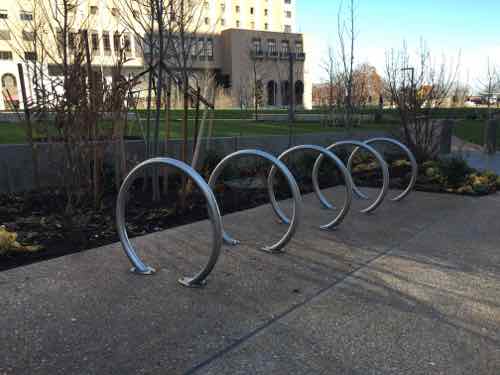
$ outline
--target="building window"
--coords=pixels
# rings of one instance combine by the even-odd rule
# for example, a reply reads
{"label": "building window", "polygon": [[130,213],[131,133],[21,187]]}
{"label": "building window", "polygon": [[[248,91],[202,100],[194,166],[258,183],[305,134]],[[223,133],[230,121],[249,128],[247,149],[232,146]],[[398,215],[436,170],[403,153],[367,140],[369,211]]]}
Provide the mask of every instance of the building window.
{"label": "building window", "polygon": [[255,29],[255,22],[253,21],[251,21],[250,25],[251,29]]}
{"label": "building window", "polygon": [[288,18],[292,18],[292,12],[290,11],[285,11],[285,17]]}
{"label": "building window", "polygon": [[28,41],[33,42],[35,39],[34,33],[32,32],[27,31],[23,30],[22,33],[22,37],[24,41]]}
{"label": "building window", "polygon": [[136,36],[135,39],[135,51],[136,57],[139,57],[143,55],[142,40],[139,36]]}
{"label": "building window", "polygon": [[206,48],[207,56],[208,60],[213,60],[214,54],[214,49],[213,40],[212,38],[208,38],[206,41]]}
{"label": "building window", "polygon": [[36,52],[32,51],[27,51],[29,52],[25,52],[24,56],[26,61],[35,61],[37,60],[37,56]]}
{"label": "building window", "polygon": [[261,56],[262,54],[262,44],[261,39],[257,38],[256,38],[252,40],[253,50],[256,56]]}
{"label": "building window", "polygon": [[269,24],[267,23],[264,24],[264,29],[267,30],[269,29]]}
{"label": "building window", "polygon": [[250,9],[250,14],[253,15],[254,15],[254,9],[252,6]]}
{"label": "building window", "polygon": [[8,19],[8,14],[7,10],[0,10],[0,19]]}
{"label": "building window", "polygon": [[204,60],[205,58],[205,45],[204,40],[203,38],[199,38],[197,44],[197,52],[200,59],[200,60]]}
{"label": "building window", "polygon": [[190,50],[191,58],[195,60],[198,54],[197,47],[197,38],[195,37],[191,37],[189,42],[190,44]]}
{"label": "building window", "polygon": [[0,30],[0,40],[10,40],[11,38],[10,31],[8,30]]}
{"label": "building window", "polygon": [[289,25],[285,25],[284,28],[284,32],[287,33],[291,33],[292,31],[291,26]]}
{"label": "building window", "polygon": [[11,60],[13,59],[13,55],[11,51],[0,51],[0,60]]}
{"label": "building window", "polygon": [[295,52],[298,53],[303,53],[303,42],[301,41],[296,41],[295,44]]}
{"label": "building window", "polygon": [[77,36],[75,32],[69,32],[68,35],[68,48],[73,51],[76,47],[76,42]]}
{"label": "building window", "polygon": [[94,30],[91,34],[91,46],[93,54],[98,56],[100,53],[99,34],[95,31]]}
{"label": "building window", "polygon": [[111,53],[111,45],[109,32],[105,31],[104,31],[102,35],[103,45],[105,55],[108,55],[108,57]]}
{"label": "building window", "polygon": [[224,3],[219,4],[221,5],[221,11],[224,12],[226,8],[226,4]]}
{"label": "building window", "polygon": [[240,7],[238,4],[235,8],[235,12],[238,13],[240,13]]}
{"label": "building window", "polygon": [[240,26],[240,22],[238,19],[236,22],[236,27],[239,28]]}
{"label": "building window", "polygon": [[204,21],[205,25],[209,25],[210,24],[210,20],[209,17],[205,17]]}
{"label": "building window", "polygon": [[33,19],[33,14],[30,12],[22,11],[20,14],[20,19],[24,21],[32,21]]}
{"label": "building window", "polygon": [[267,47],[269,56],[277,56],[276,40],[272,39],[269,39],[267,42]]}
{"label": "building window", "polygon": [[291,4],[291,0],[284,0],[284,3],[287,4]]}
{"label": "building window", "polygon": [[224,18],[221,18],[220,22],[221,24],[221,26],[225,26],[226,22]]}
{"label": "building window", "polygon": [[125,50],[127,53],[131,53],[131,42],[130,33],[129,35],[128,33],[123,35],[123,46]]}
{"label": "building window", "polygon": [[268,13],[268,9],[265,9],[264,11],[264,15],[267,16],[268,16],[269,12]]}
{"label": "building window", "polygon": [[115,52],[118,53],[121,49],[121,38],[119,33],[117,32],[115,32],[113,36],[113,47]]}
{"label": "building window", "polygon": [[111,14],[115,17],[118,17],[119,16],[119,12],[118,8],[112,8],[111,10]]}
{"label": "building window", "polygon": [[98,7],[96,6],[90,6],[90,14],[94,15],[98,14]]}
{"label": "building window", "polygon": [[290,44],[288,40],[283,40],[281,43],[281,54],[284,56],[288,56],[290,51]]}

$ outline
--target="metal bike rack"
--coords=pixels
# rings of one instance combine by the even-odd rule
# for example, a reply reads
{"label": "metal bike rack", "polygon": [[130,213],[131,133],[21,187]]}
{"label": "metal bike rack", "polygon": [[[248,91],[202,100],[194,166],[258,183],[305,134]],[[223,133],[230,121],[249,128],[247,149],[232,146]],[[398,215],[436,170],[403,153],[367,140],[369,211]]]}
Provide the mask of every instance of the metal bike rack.
{"label": "metal bike rack", "polygon": [[[320,227],[322,229],[330,229],[341,223],[349,211],[351,205],[352,199],[353,184],[351,176],[349,172],[341,160],[332,152],[320,146],[314,145],[300,145],[289,149],[282,153],[278,158],[281,162],[294,152],[303,151],[316,151],[333,161],[336,166],[341,172],[345,181],[346,197],[342,208],[336,217],[329,223]],[[267,184],[268,190],[273,210],[283,223],[287,224],[291,223],[289,219],[281,209],[278,202],[277,203],[274,187],[274,179],[277,169],[273,166],[268,176]],[[313,179],[315,191],[320,190],[317,181]]]}
{"label": "metal bike rack", "polygon": [[[360,148],[367,151],[373,155],[381,167],[383,176],[383,184],[380,193],[372,204],[366,208],[361,210],[362,213],[371,213],[382,203],[389,189],[389,173],[387,164],[381,155],[372,147],[362,142],[356,141],[342,141],[333,144],[326,148],[327,150],[332,151],[336,148],[347,145],[356,146],[358,150]],[[322,204],[326,208],[330,209],[334,208],[326,199],[319,188],[318,177],[319,169],[324,158],[323,154],[317,158],[313,168],[313,183],[315,191]],[[353,183],[353,190],[358,197],[365,199],[370,199],[360,191]]]}
{"label": "metal bike rack", "polygon": [[[397,146],[403,150],[409,158],[412,169],[410,182],[404,191],[395,197],[391,198],[392,201],[400,201],[406,197],[413,189],[416,183],[418,175],[418,164],[413,154],[407,146],[400,142],[396,140],[391,138],[381,137],[376,137],[378,138],[373,138],[366,141],[363,143],[370,145],[376,143],[388,143]],[[347,165],[349,170],[351,170],[353,158],[359,149],[357,146],[353,151],[349,158]],[[353,188],[356,192],[356,194],[361,195],[367,198],[354,184]]]}
{"label": "metal bike rack", "polygon": [[[291,190],[294,202],[293,207],[292,219],[289,222],[290,226],[284,236],[277,242],[269,246],[265,246],[262,250],[275,253],[283,251],[281,249],[289,242],[294,234],[299,223],[302,207],[302,201],[300,192],[297,184],[293,176],[284,163],[272,155],[266,152],[258,150],[241,150],[227,156],[217,165],[210,176],[208,184],[212,190],[215,189],[216,182],[223,170],[232,160],[244,157],[251,156],[260,158],[272,163],[273,167],[278,169],[285,177]],[[225,243],[234,246],[239,244],[241,242],[231,237],[223,228],[223,239]]]}
{"label": "metal bike rack", "polygon": [[133,266],[132,272],[142,275],[150,275],[155,273],[155,269],[144,264],[138,256],[134,248],[129,239],[126,228],[125,215],[128,192],[135,178],[141,173],[143,169],[149,166],[169,166],[187,175],[191,178],[202,192],[207,201],[207,207],[212,225],[213,240],[211,253],[208,262],[202,270],[192,277],[184,277],[178,280],[183,285],[189,287],[199,287],[205,285],[205,280],[212,271],[219,257],[222,244],[222,221],[219,209],[213,192],[201,176],[192,168],[186,164],[178,160],[169,158],[155,158],[146,161],[136,166],[126,177],[122,185],[117,199],[116,218],[117,229],[121,243],[126,254]]}

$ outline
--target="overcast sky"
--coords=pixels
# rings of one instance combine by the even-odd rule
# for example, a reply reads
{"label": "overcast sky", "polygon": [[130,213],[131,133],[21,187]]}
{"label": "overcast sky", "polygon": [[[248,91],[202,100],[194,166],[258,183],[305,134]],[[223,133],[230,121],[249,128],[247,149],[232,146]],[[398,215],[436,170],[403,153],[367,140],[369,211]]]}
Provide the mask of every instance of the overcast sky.
{"label": "overcast sky", "polygon": [[[357,63],[369,62],[382,73],[385,59],[385,51],[391,48],[399,48],[405,39],[410,49],[416,49],[421,38],[425,39],[434,56],[440,57],[444,54],[450,59],[457,58],[460,54],[461,80],[466,81],[468,76],[470,85],[477,86],[479,80],[485,74],[488,57],[500,66],[500,0],[467,1],[463,0],[422,0],[416,1],[404,0],[357,0],[357,27],[359,32],[357,46]],[[325,77],[318,63],[324,59],[329,43],[336,43],[336,18],[341,0],[296,0],[298,13],[297,30],[306,34],[309,42],[308,57],[314,82],[320,82]]]}

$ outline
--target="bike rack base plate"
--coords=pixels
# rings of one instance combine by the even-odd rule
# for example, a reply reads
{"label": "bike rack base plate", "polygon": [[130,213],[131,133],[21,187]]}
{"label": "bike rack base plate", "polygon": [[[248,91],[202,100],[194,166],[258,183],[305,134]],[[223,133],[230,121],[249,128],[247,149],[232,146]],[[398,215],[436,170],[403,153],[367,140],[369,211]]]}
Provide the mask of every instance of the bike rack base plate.
{"label": "bike rack base plate", "polygon": [[193,283],[193,281],[194,279],[190,277],[183,277],[178,280],[179,283],[184,286],[190,288],[199,289],[205,287],[207,283],[205,280],[200,283]]}
{"label": "bike rack base plate", "polygon": [[145,271],[141,271],[134,267],[130,269],[130,272],[139,275],[144,275],[148,276],[153,275],[157,272],[156,271],[154,268],[148,266]]}

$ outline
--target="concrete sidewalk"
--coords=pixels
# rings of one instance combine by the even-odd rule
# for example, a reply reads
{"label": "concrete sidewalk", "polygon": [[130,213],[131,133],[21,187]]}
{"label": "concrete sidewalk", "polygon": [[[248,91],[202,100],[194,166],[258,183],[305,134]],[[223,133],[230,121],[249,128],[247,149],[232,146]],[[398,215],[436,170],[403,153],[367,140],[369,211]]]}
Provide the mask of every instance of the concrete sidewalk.
{"label": "concrete sidewalk", "polygon": [[267,206],[226,216],[224,221],[233,235],[244,242],[239,248],[225,248],[206,289],[185,289],[175,282],[182,274],[196,271],[208,254],[210,225],[203,222],[136,239],[141,255],[160,271],[153,277],[141,277],[126,272],[130,265],[117,244],[0,273],[2,312],[0,319],[0,374],[247,374],[436,374],[499,375],[500,368],[500,196],[473,198],[421,193],[414,193],[403,203],[386,202],[375,214],[366,215],[353,211],[338,230],[329,233],[315,228],[331,218],[331,212],[320,209],[315,196],[307,196],[303,225],[284,255],[275,256],[259,251],[258,246],[277,238],[273,231],[284,231]]}

